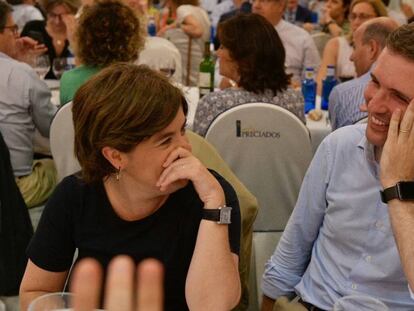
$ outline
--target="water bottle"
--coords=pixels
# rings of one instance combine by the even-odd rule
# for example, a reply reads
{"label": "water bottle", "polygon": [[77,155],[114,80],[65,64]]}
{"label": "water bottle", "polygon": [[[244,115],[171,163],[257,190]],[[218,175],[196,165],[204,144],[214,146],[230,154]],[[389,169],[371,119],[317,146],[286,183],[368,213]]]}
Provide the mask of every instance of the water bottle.
{"label": "water bottle", "polygon": [[307,114],[310,110],[315,109],[316,89],[316,82],[314,78],[314,69],[311,67],[307,67],[305,71],[305,78],[302,82],[302,93],[304,97],[304,99],[305,105],[304,103],[305,114]]}
{"label": "water bottle", "polygon": [[326,78],[322,81],[322,101],[321,106],[322,110],[328,110],[329,98],[329,96],[334,86],[336,86],[337,82],[336,78],[335,77],[335,66],[331,65],[328,65],[327,70],[327,74]]}
{"label": "water bottle", "polygon": [[154,17],[151,16],[148,21],[147,28],[148,35],[152,37],[156,36],[157,30],[156,31],[156,26],[155,22]]}

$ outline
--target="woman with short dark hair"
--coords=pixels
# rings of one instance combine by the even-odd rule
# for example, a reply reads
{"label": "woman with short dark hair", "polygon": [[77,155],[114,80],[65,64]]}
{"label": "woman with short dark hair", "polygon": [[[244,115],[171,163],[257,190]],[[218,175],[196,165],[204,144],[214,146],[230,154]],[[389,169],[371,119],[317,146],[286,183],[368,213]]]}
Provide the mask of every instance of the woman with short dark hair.
{"label": "woman with short dark hair", "polygon": [[130,7],[116,0],[102,0],[96,2],[91,6],[84,7],[75,32],[76,51],[76,55],[81,65],[76,68],[64,73],[61,79],[60,88],[60,104],[63,105],[71,101],[79,87],[91,77],[105,67],[117,62],[134,62],[138,57],[138,55],[144,44],[144,38],[141,33],[139,19]]}
{"label": "woman with short dark hair", "polygon": [[236,83],[234,87],[211,93],[203,97],[198,104],[194,122],[194,131],[203,136],[216,116],[237,105],[259,102],[277,105],[290,111],[304,121],[304,115],[303,98],[300,92],[289,88],[290,77],[285,70],[285,50],[279,36],[273,26],[262,16],[255,14],[240,14],[218,25],[218,35],[221,45],[217,53],[220,65],[220,74],[230,79]]}
{"label": "woman with short dark hair", "polygon": [[[168,79],[144,66],[121,63],[105,68],[80,88],[73,101],[73,117],[75,136],[75,153],[82,169],[79,175],[67,176],[58,186],[46,206],[35,234],[27,250],[29,259],[20,289],[21,310],[26,310],[29,303],[36,297],[48,292],[62,292],[76,249],[79,253],[77,260],[87,257],[95,258],[105,267],[113,257],[122,254],[129,255],[137,262],[151,256],[161,261],[165,268],[165,310],[231,310],[238,302],[240,295],[240,280],[238,272],[238,258],[240,239],[240,213],[237,198],[230,184],[215,172],[207,170],[191,152],[191,147],[185,135],[187,104],[181,91],[169,83]],[[128,310],[119,305],[119,310]]]}

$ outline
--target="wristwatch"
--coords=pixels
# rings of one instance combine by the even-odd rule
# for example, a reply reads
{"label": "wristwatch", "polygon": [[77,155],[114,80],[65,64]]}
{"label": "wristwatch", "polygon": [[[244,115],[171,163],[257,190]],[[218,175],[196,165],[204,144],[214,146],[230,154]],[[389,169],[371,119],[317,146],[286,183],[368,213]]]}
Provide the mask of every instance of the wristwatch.
{"label": "wristwatch", "polygon": [[391,200],[396,199],[403,201],[410,201],[414,200],[414,181],[400,181],[395,185],[391,187],[387,188],[382,191],[380,191],[381,195],[381,199],[383,203],[387,203]]}
{"label": "wristwatch", "polygon": [[217,209],[203,209],[202,214],[202,219],[207,220],[214,221],[218,223],[219,224],[230,224],[231,222],[231,212],[232,208],[224,205],[225,206],[222,206]]}

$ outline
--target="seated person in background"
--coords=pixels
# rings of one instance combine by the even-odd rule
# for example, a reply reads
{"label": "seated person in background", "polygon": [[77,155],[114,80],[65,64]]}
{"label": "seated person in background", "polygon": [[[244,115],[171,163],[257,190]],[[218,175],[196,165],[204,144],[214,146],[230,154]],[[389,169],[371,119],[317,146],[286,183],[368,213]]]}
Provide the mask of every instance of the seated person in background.
{"label": "seated person in background", "polygon": [[378,17],[370,20],[362,24],[353,34],[353,52],[350,59],[354,62],[358,78],[342,83],[334,87],[329,98],[329,117],[331,121],[332,129],[334,130],[340,127],[352,124],[366,117],[367,113],[361,111],[360,107],[364,102],[364,91],[366,86],[371,79],[371,70],[385,45],[388,35],[396,29],[398,25],[395,21],[388,17]]}
{"label": "seated person in background", "polygon": [[[329,40],[326,45],[323,52],[322,63],[316,79],[317,81],[317,91],[320,96],[322,89],[322,82],[326,75],[328,65],[334,65],[336,75],[341,81],[345,81],[354,78],[356,74],[354,65],[350,58],[352,53],[351,36],[339,36]],[[387,16],[387,10],[381,0],[353,0],[351,4],[349,17],[351,29],[353,33],[363,22],[376,17],[383,16]]]}
{"label": "seated person in background", "polygon": [[[388,37],[387,43],[372,71],[372,79],[366,87],[365,96],[368,112],[368,123],[344,127],[330,134],[319,147],[305,176],[297,203],[275,252],[266,265],[262,286],[264,297],[262,310],[272,310],[275,299],[296,293],[307,310],[312,310],[312,305],[323,310],[332,310],[336,300],[349,295],[367,295],[382,301],[391,310],[414,310],[414,295],[410,292],[408,284],[414,289],[413,262],[413,220],[412,201],[404,207],[395,197],[379,194],[383,187],[393,187],[397,181],[413,181],[412,162],[414,105],[414,25],[407,25],[399,28]],[[385,171],[395,164],[399,165],[398,174]],[[275,310],[288,303],[283,298],[276,302]],[[412,199],[412,189],[402,192],[403,197]],[[382,158],[383,152],[395,155],[386,161]],[[399,118],[405,112],[404,118],[397,133]],[[402,153],[396,155],[394,147]],[[408,170],[405,176],[404,167]],[[390,209],[386,204],[389,200]]]}
{"label": "seated person in background", "polygon": [[286,9],[284,15],[284,19],[289,22],[293,24],[297,24],[300,26],[305,23],[312,23],[313,21],[313,12],[308,9],[300,5],[299,6],[298,0],[288,0],[287,3]]}
{"label": "seated person in background", "polygon": [[322,27],[322,31],[327,33],[334,37],[342,35],[346,35],[349,33],[350,29],[348,18],[351,0],[326,0],[325,5],[323,9],[322,15],[319,19],[319,23],[320,23]]}
{"label": "seated person in background", "polygon": [[53,71],[53,62],[55,58],[67,58],[73,56],[69,48],[69,43],[67,29],[66,25],[64,21],[66,15],[75,15],[80,5],[79,0],[43,0],[42,5],[46,11],[47,15],[47,22],[37,20],[28,22],[24,27],[21,34],[32,38],[46,45],[51,67],[48,73],[46,74],[45,79],[58,79],[58,78]]}
{"label": "seated person in background", "polygon": [[[33,41],[26,38],[18,38],[18,29],[12,18],[12,9],[7,3],[0,1],[0,111],[0,130],[9,149],[14,174],[19,188],[28,207],[32,207],[43,203],[53,191],[56,183],[56,172],[52,159],[44,159],[33,161],[33,139],[35,128],[45,137],[49,136],[50,123],[57,108],[51,104],[51,94],[45,83],[41,81],[34,70],[26,64],[14,59],[22,59],[27,53],[26,46]],[[44,53],[44,48],[39,51]]]}
{"label": "seated person in background", "polygon": [[34,6],[35,1],[31,0],[6,0],[13,8],[13,13],[12,13],[14,21],[15,21],[19,28],[19,32],[21,31],[27,22],[34,20],[44,20],[43,16],[39,9]]}
{"label": "seated person in background", "polygon": [[89,257],[95,258],[105,267],[112,258],[120,254],[129,255],[137,262],[148,257],[154,257],[165,265],[165,310],[230,310],[238,303],[240,296],[240,280],[238,270],[238,258],[240,239],[240,212],[237,198],[232,187],[218,174],[205,168],[192,154],[185,132],[187,104],[181,91],[169,83],[168,79],[144,66],[122,63],[112,65],[93,77],[79,89],[73,101],[73,116],[75,135],[75,153],[82,169],[80,175],[71,175],[62,181],[46,206],[36,232],[27,250],[29,260],[20,290],[21,307],[25,311],[30,301],[44,293],[62,291],[72,262],[75,249],[79,251],[78,259]]}
{"label": "seated person in background", "polygon": [[60,88],[60,104],[64,105],[72,100],[78,88],[103,68],[117,62],[131,62],[137,60],[140,49],[144,46],[144,38],[139,30],[140,28],[139,20],[130,7],[116,0],[98,0],[94,5],[83,7],[83,12],[78,23],[75,34],[76,46],[76,55],[81,65],[78,67],[64,73],[61,79]]}
{"label": "seated person in background", "polygon": [[286,5],[286,0],[254,0],[252,6],[252,12],[263,16],[274,26],[283,44],[286,54],[286,59],[285,63],[287,73],[292,74],[292,82],[296,85],[300,84],[301,79],[304,72],[307,67],[313,67],[316,72],[320,64],[320,56],[313,40],[307,31],[282,19]]}
{"label": "seated person in background", "polygon": [[280,106],[292,112],[304,121],[304,113],[303,98],[300,92],[289,88],[290,77],[285,71],[285,51],[277,32],[271,24],[262,16],[255,14],[240,14],[218,25],[218,34],[221,44],[217,54],[220,64],[220,74],[236,82],[238,86],[207,94],[201,99],[196,110],[194,122],[194,131],[204,137],[210,125],[218,115],[235,106],[248,103],[262,102]]}

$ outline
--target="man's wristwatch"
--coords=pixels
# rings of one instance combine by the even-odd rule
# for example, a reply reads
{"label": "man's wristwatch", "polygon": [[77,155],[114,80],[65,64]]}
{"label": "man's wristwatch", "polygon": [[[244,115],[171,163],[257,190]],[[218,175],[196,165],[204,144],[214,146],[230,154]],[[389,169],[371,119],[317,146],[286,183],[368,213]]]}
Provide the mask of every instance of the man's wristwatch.
{"label": "man's wristwatch", "polygon": [[217,209],[203,209],[202,214],[202,219],[207,220],[214,221],[218,223],[219,224],[230,224],[231,222],[231,212],[232,208],[224,205],[225,206],[220,207]]}
{"label": "man's wristwatch", "polygon": [[396,199],[403,201],[410,201],[414,200],[414,181],[400,181],[394,186],[387,188],[382,191],[380,191],[381,195],[381,199],[383,203],[387,203],[391,200]]}

